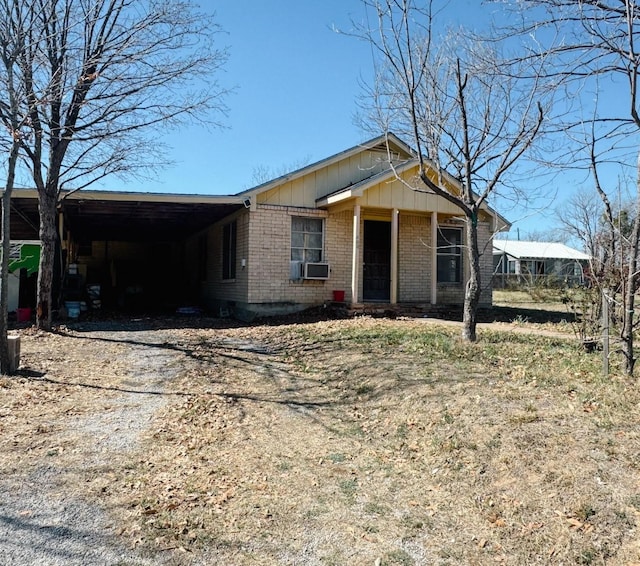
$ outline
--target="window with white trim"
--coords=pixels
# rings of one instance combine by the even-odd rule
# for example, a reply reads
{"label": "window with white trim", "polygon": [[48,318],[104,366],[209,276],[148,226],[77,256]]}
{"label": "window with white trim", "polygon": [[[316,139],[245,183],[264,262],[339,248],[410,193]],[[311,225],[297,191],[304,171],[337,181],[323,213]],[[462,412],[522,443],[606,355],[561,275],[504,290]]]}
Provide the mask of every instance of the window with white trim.
{"label": "window with white trim", "polygon": [[323,255],[323,219],[311,217],[292,217],[291,238],[291,261],[306,263],[321,262]]}
{"label": "window with white trim", "polygon": [[235,220],[223,226],[223,238],[222,261],[223,267],[222,280],[228,280],[235,279],[236,275],[236,243],[237,223]]}
{"label": "window with white trim", "polygon": [[462,228],[449,228],[439,227],[437,241],[437,279],[438,283],[462,283]]}

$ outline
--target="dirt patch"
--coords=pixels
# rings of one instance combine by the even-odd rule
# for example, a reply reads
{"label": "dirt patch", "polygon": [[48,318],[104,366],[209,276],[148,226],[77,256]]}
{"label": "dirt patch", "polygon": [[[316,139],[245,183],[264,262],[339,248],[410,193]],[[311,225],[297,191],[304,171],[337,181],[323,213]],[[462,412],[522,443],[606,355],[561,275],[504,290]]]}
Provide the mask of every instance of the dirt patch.
{"label": "dirt patch", "polygon": [[[1,382],[0,403],[3,448],[0,469],[6,486],[27,486],[30,477],[43,478],[36,486],[48,499],[21,509],[48,507],[50,514],[31,523],[72,526],[74,512],[84,521],[93,509],[99,518],[86,524],[86,536],[103,537],[105,552],[120,552],[134,563],[228,564],[383,565],[432,564],[632,564],[640,561],[637,532],[640,509],[640,397],[635,385],[615,376],[603,381],[598,357],[585,354],[569,337],[524,335],[483,327],[478,345],[461,344],[457,328],[411,320],[363,319],[220,328],[185,327],[99,331],[91,327],[56,335],[24,334],[25,376]],[[20,517],[20,502],[3,498],[4,508],[16,509],[12,521]],[[57,541],[66,533],[52,530]]]}
{"label": "dirt patch", "polygon": [[105,564],[109,563],[158,564],[158,556],[151,561],[145,553],[135,552],[116,535],[121,529],[103,506],[97,506],[87,494],[97,485],[104,486],[114,465],[123,465],[139,447],[140,435],[153,421],[156,411],[169,401],[172,389],[166,385],[186,366],[183,354],[168,347],[169,332],[142,330],[134,327],[127,331],[74,331],[62,328],[58,335],[25,331],[22,338],[23,364],[22,376],[0,381],[1,448],[0,468],[3,486],[0,507],[2,518],[0,525],[0,562],[17,564]]}

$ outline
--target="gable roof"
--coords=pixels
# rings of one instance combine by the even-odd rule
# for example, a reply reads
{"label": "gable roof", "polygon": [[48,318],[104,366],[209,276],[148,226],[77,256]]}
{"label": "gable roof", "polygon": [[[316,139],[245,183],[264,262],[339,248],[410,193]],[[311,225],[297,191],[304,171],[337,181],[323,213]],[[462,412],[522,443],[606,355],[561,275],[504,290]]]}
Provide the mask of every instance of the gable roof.
{"label": "gable roof", "polygon": [[[359,181],[344,187],[337,188],[330,193],[316,199],[316,206],[323,207],[354,197],[362,196],[363,192],[381,182],[391,179],[395,176],[419,164],[415,151],[393,133],[389,132],[321,160],[236,194],[251,201],[253,197],[282,185],[296,180],[319,170],[347,159],[364,151],[375,150],[394,153],[395,165],[387,168]],[[510,227],[511,223],[485,202],[481,207],[495,218],[495,230],[504,231]],[[453,185],[460,186],[460,181],[446,171],[441,171],[446,180]],[[427,164],[434,166],[430,161],[426,159]]]}
{"label": "gable roof", "polygon": [[[362,196],[365,191],[374,186],[383,182],[392,180],[406,171],[418,166],[420,161],[414,157],[403,162],[388,168],[380,172],[351,185],[337,190],[320,198],[316,199],[316,205],[320,207],[329,206],[348,199]],[[485,201],[482,205],[481,208],[494,218],[494,231],[504,231],[510,229],[511,223],[491,207]],[[445,172],[450,181],[458,184],[457,180]],[[430,189],[427,192],[434,194]]]}
{"label": "gable roof", "polygon": [[494,254],[500,254],[504,253],[516,259],[557,259],[580,260],[589,260],[590,256],[580,251],[574,249],[561,243],[553,242],[524,241],[510,240],[501,240],[493,239]]}
{"label": "gable roof", "polygon": [[401,140],[394,133],[388,133],[369,140],[316,162],[241,192],[236,194],[240,196],[250,197],[267,191],[284,183],[289,182],[314,172],[320,169],[341,161],[366,150],[378,149],[387,152],[387,147],[394,148],[404,154],[405,159],[412,159],[415,155],[413,149]]}
{"label": "gable roof", "polygon": [[358,182],[337,190],[315,200],[318,206],[326,206],[353,197],[362,196],[363,192],[370,187],[394,177],[395,175],[403,172],[418,164],[417,158],[412,158],[397,165],[392,169],[390,167],[380,172]]}

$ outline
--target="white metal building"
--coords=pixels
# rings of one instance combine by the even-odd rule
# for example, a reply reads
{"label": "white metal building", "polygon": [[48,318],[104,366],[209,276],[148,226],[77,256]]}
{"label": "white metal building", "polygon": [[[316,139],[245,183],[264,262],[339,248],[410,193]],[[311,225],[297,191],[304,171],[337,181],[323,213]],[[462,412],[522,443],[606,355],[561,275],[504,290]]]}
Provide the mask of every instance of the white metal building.
{"label": "white metal building", "polygon": [[494,270],[496,286],[505,286],[509,281],[526,282],[534,282],[541,278],[553,278],[559,281],[571,284],[584,284],[584,270],[590,259],[589,255],[561,243],[549,242],[506,240],[493,239]]}

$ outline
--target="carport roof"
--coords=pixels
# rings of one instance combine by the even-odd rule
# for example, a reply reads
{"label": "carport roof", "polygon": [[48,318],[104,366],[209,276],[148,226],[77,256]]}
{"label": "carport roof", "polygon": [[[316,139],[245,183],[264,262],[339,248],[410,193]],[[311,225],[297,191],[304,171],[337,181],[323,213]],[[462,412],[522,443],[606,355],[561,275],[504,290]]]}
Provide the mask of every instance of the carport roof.
{"label": "carport roof", "polygon": [[[63,194],[59,206],[63,213],[65,225],[76,239],[96,240],[153,241],[173,241],[180,240],[205,228],[243,206],[243,198],[235,195],[205,195],[144,193],[83,190]],[[12,239],[37,238],[38,216],[37,191],[28,189],[17,189],[12,194]]]}

